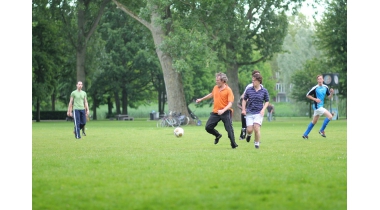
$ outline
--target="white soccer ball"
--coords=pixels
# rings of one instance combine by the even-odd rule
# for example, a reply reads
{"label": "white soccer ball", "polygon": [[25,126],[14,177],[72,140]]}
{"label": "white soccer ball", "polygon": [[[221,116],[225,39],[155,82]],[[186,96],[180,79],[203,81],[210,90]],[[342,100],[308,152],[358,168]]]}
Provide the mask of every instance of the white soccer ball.
{"label": "white soccer ball", "polygon": [[178,127],[174,129],[174,135],[177,137],[182,137],[184,134],[184,129],[180,127]]}

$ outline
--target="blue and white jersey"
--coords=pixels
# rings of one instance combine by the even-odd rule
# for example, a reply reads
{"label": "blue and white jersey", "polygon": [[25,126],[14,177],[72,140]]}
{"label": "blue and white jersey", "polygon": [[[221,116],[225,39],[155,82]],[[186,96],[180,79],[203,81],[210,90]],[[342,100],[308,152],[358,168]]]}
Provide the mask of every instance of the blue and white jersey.
{"label": "blue and white jersey", "polygon": [[[243,96],[249,87],[250,88],[253,87],[253,83],[251,83],[247,85],[243,93]],[[261,83],[260,85],[262,89],[264,87]]]}
{"label": "blue and white jersey", "polygon": [[256,91],[253,86],[248,88],[247,88],[245,93],[244,96],[244,100],[248,100],[246,104],[246,113],[255,114],[259,114],[263,107],[263,105],[265,102],[269,102],[269,94],[267,90],[263,86],[259,86],[262,88],[260,90]]}
{"label": "blue and white jersey", "polygon": [[328,86],[323,84],[322,86],[317,85],[311,88],[307,94],[306,95],[306,96],[310,95],[321,100],[320,104],[314,101],[312,106],[315,111],[317,109],[324,106],[324,100],[326,95],[329,96],[330,94],[330,92]]}

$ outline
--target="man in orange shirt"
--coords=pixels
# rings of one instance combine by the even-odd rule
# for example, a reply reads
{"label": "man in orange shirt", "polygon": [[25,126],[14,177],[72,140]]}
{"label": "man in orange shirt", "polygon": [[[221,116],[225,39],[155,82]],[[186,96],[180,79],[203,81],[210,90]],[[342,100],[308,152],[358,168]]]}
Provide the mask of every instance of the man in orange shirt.
{"label": "man in orange shirt", "polygon": [[219,140],[222,136],[215,128],[220,120],[222,120],[224,124],[225,129],[228,133],[229,138],[231,143],[231,147],[234,149],[238,146],[235,141],[234,132],[232,124],[232,117],[233,109],[231,108],[234,101],[234,97],[233,93],[231,89],[227,84],[228,79],[226,74],[220,72],[216,74],[216,84],[213,89],[212,92],[202,98],[196,100],[196,103],[198,103],[205,99],[214,98],[214,104],[213,109],[207,122],[205,128],[207,132],[215,136],[214,144],[218,144]]}

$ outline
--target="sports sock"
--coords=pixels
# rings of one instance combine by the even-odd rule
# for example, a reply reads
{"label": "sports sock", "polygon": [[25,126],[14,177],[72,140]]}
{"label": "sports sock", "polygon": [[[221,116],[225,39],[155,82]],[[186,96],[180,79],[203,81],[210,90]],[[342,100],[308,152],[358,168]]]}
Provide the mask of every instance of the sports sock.
{"label": "sports sock", "polygon": [[311,121],[307,128],[304,134],[304,136],[307,136],[310,132],[314,126],[314,125]]}
{"label": "sports sock", "polygon": [[328,118],[325,118],[325,119],[320,130],[320,131],[324,131],[327,125],[330,121]]}

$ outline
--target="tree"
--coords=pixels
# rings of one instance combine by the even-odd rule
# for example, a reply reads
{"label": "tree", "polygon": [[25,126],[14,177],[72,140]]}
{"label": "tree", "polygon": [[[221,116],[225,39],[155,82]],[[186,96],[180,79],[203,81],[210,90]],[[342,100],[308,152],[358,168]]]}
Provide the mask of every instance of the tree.
{"label": "tree", "polygon": [[[158,58],[160,62],[163,73],[165,83],[169,109],[173,111],[181,112],[186,115],[189,115],[187,108],[183,86],[183,81],[180,73],[175,70],[172,57],[167,53],[161,50],[160,47],[164,42],[165,38],[171,32],[170,28],[173,22],[171,19],[170,3],[166,2],[160,3],[159,1],[153,0],[147,0],[146,2],[141,1],[137,2],[123,2],[123,4],[116,0],[113,0],[116,6],[150,30],[153,38]],[[145,9],[147,14],[141,17],[134,13],[132,9],[136,9],[136,5],[139,4],[143,5],[145,3]],[[150,18],[150,21],[146,20]]]}
{"label": "tree", "polygon": [[153,87],[151,73],[160,71],[156,61],[157,57],[150,54],[154,52],[153,43],[145,27],[135,22],[133,18],[124,15],[122,11],[118,10],[114,7],[109,7],[105,13],[102,20],[103,24],[100,25],[98,31],[102,36],[105,43],[103,59],[104,63],[102,69],[107,75],[102,74],[102,77],[97,78],[98,81],[105,77],[113,83],[107,85],[114,96],[116,107],[116,113],[128,114],[128,107],[136,108],[142,103],[154,98],[155,94],[152,94]]}
{"label": "tree", "polygon": [[[82,81],[84,85],[83,89],[85,90],[86,84],[86,51],[88,44],[89,40],[94,33],[98,25],[102,15],[106,6],[111,0],[81,0],[73,1],[61,0],[55,3],[60,7],[62,19],[65,24],[65,27],[68,39],[76,51],[76,81]],[[76,25],[74,24],[76,20]],[[74,7],[72,6],[74,3]]]}
{"label": "tree", "polygon": [[284,41],[283,46],[284,53],[278,54],[276,61],[277,61],[279,76],[279,81],[287,93],[291,92],[291,87],[292,82],[291,77],[294,72],[302,69],[306,61],[321,56],[321,52],[317,50],[315,44],[313,43],[314,39],[313,38],[315,33],[310,22],[306,18],[303,14],[298,14],[298,16],[293,16],[289,18],[289,31]]}
{"label": "tree", "polygon": [[[287,33],[287,19],[285,12],[291,10],[295,13],[303,0],[284,0],[250,1],[225,1],[209,0],[211,1],[188,2],[182,5],[187,8],[179,11],[189,11],[184,16],[192,16],[195,23],[199,22],[199,30],[208,35],[210,47],[217,52],[218,59],[223,64],[218,67],[223,71],[226,72],[229,78],[229,84],[233,91],[235,96],[235,103],[233,103],[233,109],[238,111],[237,104],[241,92],[239,92],[239,84],[244,77],[241,73],[243,69],[251,73],[253,69],[257,69],[258,64],[271,59],[276,53],[281,52],[282,43],[284,38]],[[273,79],[271,74],[265,81],[266,86],[269,90],[274,88],[274,82],[268,82]],[[240,113],[234,112],[233,120],[240,120]],[[269,87],[272,83],[273,87]],[[247,66],[247,68],[242,67]]]}
{"label": "tree", "polygon": [[317,75],[322,74],[321,71],[322,70],[327,68],[328,64],[317,58],[313,58],[313,59],[307,61],[303,67],[302,70],[298,70],[294,72],[294,73],[291,77],[291,83],[293,87],[291,93],[291,98],[298,102],[303,102],[309,105],[309,116],[311,119],[312,109],[312,101],[307,98],[306,94],[311,88],[317,84],[316,79]]}
{"label": "tree", "polygon": [[[136,2],[132,3],[130,2],[113,0],[118,7],[145,26],[151,31],[156,47],[156,51],[160,61],[164,77],[168,98],[169,109],[173,110],[177,110],[188,115],[184,96],[183,79],[176,68],[179,60],[177,54],[169,50],[167,43],[172,42],[171,38],[175,38],[177,32],[187,31],[187,33],[198,31],[201,38],[206,33],[208,38],[205,43],[217,52],[219,61],[213,64],[218,68],[213,68],[212,71],[225,71],[229,78],[229,83],[233,91],[235,96],[239,96],[238,67],[245,65],[253,65],[271,58],[274,53],[281,51],[282,41],[286,34],[287,25],[286,16],[283,12],[288,10],[291,4],[300,4],[303,0],[269,0],[261,2],[255,1],[226,1],[222,2],[218,1],[181,1],[147,0],[139,15],[132,10],[136,7]],[[251,59],[254,51],[260,52],[261,56],[255,60]],[[234,116],[234,120],[240,120],[240,114],[235,111]],[[233,108],[237,110],[237,103],[240,97],[235,97],[235,102]],[[193,47],[186,42],[180,42],[186,45],[175,45]],[[292,7],[295,11],[297,6]],[[209,59],[213,56],[207,56]],[[209,72],[213,74],[216,72]]]}
{"label": "tree", "polygon": [[347,0],[332,0],[328,5],[325,13],[324,13],[320,22],[316,24],[316,44],[319,48],[325,52],[324,55],[327,63],[329,64],[327,69],[329,72],[324,73],[339,73],[339,81],[338,94],[342,96],[343,98],[347,98]]}
{"label": "tree", "polygon": [[52,99],[51,108],[55,109],[54,105],[56,88],[58,83],[57,81],[57,77],[62,69],[62,65],[66,57],[62,46],[63,39],[60,33],[60,28],[61,22],[54,17],[54,11],[49,9],[47,1],[41,0],[33,0],[32,7],[33,12],[32,17],[32,95],[37,114],[36,118],[36,122],[40,122],[40,113],[42,102],[50,102],[49,98]]}

